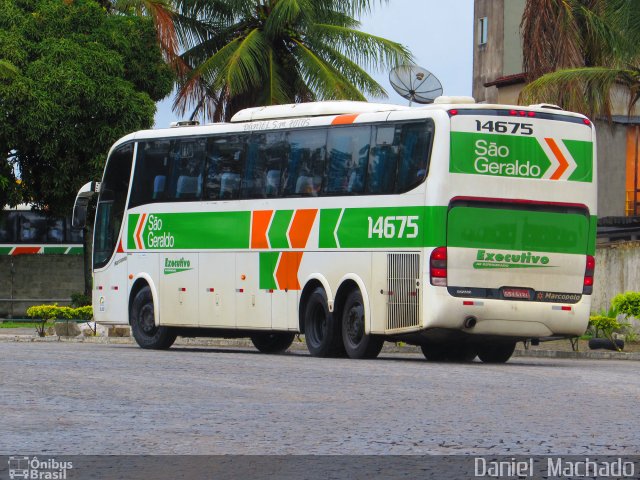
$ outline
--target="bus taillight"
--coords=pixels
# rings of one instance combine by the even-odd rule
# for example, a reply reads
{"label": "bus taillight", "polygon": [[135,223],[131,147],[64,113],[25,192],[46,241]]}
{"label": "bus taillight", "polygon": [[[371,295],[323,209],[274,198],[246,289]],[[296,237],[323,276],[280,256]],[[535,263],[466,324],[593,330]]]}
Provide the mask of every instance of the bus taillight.
{"label": "bus taillight", "polygon": [[593,290],[594,277],[595,265],[595,259],[592,255],[587,255],[583,287],[583,294],[592,294]]}
{"label": "bus taillight", "polygon": [[438,247],[433,250],[430,257],[430,276],[431,284],[435,286],[447,286],[447,251],[446,247]]}

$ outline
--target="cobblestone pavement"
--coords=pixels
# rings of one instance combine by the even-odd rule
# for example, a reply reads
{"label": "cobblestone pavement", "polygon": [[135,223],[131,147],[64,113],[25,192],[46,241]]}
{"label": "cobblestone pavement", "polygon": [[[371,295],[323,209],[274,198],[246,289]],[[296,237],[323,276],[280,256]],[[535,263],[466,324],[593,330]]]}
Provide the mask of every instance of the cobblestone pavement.
{"label": "cobblestone pavement", "polygon": [[146,351],[130,345],[63,343],[6,343],[0,343],[0,399],[4,413],[0,417],[0,454],[463,454],[487,455],[544,454],[637,454],[640,450],[640,437],[635,420],[640,380],[636,362],[515,358],[505,365],[429,363],[416,354],[383,354],[378,360],[318,359],[299,352],[276,356],[262,355],[248,349],[176,348],[164,352]]}

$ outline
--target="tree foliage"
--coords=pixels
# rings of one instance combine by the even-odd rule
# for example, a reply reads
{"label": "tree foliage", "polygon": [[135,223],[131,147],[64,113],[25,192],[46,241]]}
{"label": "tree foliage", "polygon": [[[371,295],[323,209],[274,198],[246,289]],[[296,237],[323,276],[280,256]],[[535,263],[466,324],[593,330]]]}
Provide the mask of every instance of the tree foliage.
{"label": "tree foliage", "polygon": [[527,0],[521,27],[523,42],[523,68],[530,83],[523,91],[520,98],[521,103],[544,101],[555,103],[567,109],[579,111],[592,116],[602,115],[610,118],[612,113],[613,95],[617,87],[628,93],[627,110],[631,110],[640,98],[640,3],[636,0]]}
{"label": "tree foliage", "polygon": [[210,119],[228,120],[238,110],[245,107],[333,99],[365,100],[365,96],[384,97],[387,92],[365,72],[364,68],[385,69],[412,61],[409,51],[398,43],[360,31],[360,24],[354,17],[371,9],[374,1],[368,0],[178,0],[176,9],[185,16],[198,20],[187,28],[183,24],[177,25],[178,38],[186,46],[182,59],[189,70],[181,79],[175,105],[181,113],[195,104],[195,114],[205,109]]}
{"label": "tree foliage", "polygon": [[[31,202],[56,214],[68,214],[77,189],[89,179],[99,177],[110,145],[127,132],[152,126],[156,103],[171,91],[173,75],[162,59],[152,22],[140,17],[124,15],[109,15],[105,9],[92,0],[0,0],[0,107],[3,111],[0,121],[0,140],[7,163],[0,162],[0,203]],[[18,168],[22,182],[16,190],[13,174],[13,166]]]}

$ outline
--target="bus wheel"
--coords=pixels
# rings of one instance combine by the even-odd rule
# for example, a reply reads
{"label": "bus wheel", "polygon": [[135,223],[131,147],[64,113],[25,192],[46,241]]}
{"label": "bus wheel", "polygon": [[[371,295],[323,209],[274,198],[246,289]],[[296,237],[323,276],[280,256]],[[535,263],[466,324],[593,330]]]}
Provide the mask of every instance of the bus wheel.
{"label": "bus wheel", "polygon": [[384,339],[378,336],[365,334],[365,320],[364,307],[361,292],[356,289],[351,292],[347,298],[344,306],[342,318],[342,337],[346,353],[350,358],[357,359],[369,359],[376,358],[380,352],[384,343]]}
{"label": "bus wheel", "polygon": [[478,356],[483,363],[506,363],[512,355],[515,349],[515,342],[508,342],[506,343],[493,343],[483,344],[478,346]]}
{"label": "bus wheel", "polygon": [[150,288],[146,286],[139,291],[135,297],[132,306],[130,314],[130,322],[133,335],[139,346],[145,349],[169,349],[177,337],[169,327],[159,327],[155,326],[154,317],[154,306]]}
{"label": "bus wheel", "polygon": [[320,357],[341,356],[344,352],[339,323],[335,321],[333,316],[329,309],[326,294],[323,288],[318,287],[310,295],[305,308],[305,340],[309,351],[312,356]]}
{"label": "bus wheel", "polygon": [[260,352],[270,354],[281,353],[287,350],[294,340],[295,334],[287,332],[271,332],[267,333],[261,333],[255,334],[250,337],[253,344]]}
{"label": "bus wheel", "polygon": [[429,343],[427,344],[422,344],[421,349],[423,354],[428,361],[443,361],[447,360],[448,356],[448,348],[446,344],[436,343]]}
{"label": "bus wheel", "polygon": [[470,362],[474,360],[477,355],[477,347],[473,345],[461,343],[451,345],[447,355],[448,360],[455,362]]}

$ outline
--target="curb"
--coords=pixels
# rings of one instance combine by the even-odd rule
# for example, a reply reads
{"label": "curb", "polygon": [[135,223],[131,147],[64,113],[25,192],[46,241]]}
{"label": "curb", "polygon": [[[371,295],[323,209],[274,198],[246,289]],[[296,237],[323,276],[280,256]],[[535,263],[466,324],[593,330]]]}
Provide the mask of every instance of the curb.
{"label": "curb", "polygon": [[[582,352],[549,350],[515,349],[513,357],[572,359],[640,361],[640,352],[629,353],[608,351],[594,351]],[[22,335],[0,334],[0,343],[14,342],[19,343],[50,343],[55,342],[72,343],[135,345],[135,341],[130,337],[60,337],[56,336],[44,337],[38,337],[30,335]],[[174,344],[178,346],[196,346],[238,348],[246,348],[255,349],[250,339],[199,338],[179,337]],[[421,354],[420,348],[415,346],[400,346],[387,342],[381,351],[385,353],[396,353]],[[295,340],[289,349],[295,351],[308,351],[304,342]]]}

